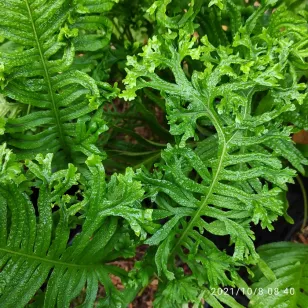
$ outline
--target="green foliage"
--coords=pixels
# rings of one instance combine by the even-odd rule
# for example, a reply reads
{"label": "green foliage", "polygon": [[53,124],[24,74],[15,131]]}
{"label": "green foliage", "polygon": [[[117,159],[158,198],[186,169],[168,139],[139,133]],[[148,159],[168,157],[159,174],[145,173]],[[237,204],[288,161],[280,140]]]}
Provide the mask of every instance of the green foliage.
{"label": "green foliage", "polygon": [[[198,45],[190,27],[186,26],[177,31],[169,30],[167,34],[153,37],[144,48],[140,55],[141,61],[135,56],[128,59],[128,63],[131,67],[125,80],[127,87],[122,96],[128,99],[133,99],[137,90],[148,87],[161,91],[161,95],[166,99],[166,109],[171,133],[177,137],[178,144],[162,152],[163,163],[158,166],[157,173],[151,174],[140,172],[138,178],[148,186],[149,193],[156,202],[158,209],[169,220],[146,243],[159,246],[155,258],[159,274],[163,273],[169,281],[177,277],[177,270],[170,258],[177,256],[190,267],[193,276],[199,284],[207,284],[213,288],[221,284],[233,284],[226,273],[235,278],[237,262],[254,263],[259,259],[252,241],[254,237],[249,227],[250,222],[260,223],[263,228],[273,229],[272,224],[284,211],[283,201],[279,197],[295,175],[295,171],[283,166],[279,158],[284,157],[299,171],[304,172],[303,165],[308,162],[292,144],[289,138],[291,131],[289,127],[283,125],[282,114],[295,109],[294,103],[303,104],[305,85],[297,83],[296,75],[290,59],[292,55],[291,40],[276,38],[271,35],[271,26],[258,32],[256,26],[267,5],[257,10],[240,28],[231,45],[215,48],[204,35]],[[208,120],[217,132],[199,143],[194,152],[188,147],[187,140],[193,138],[198,141],[197,126],[204,119]],[[231,244],[235,244],[232,258],[221,251],[209,240],[202,236],[206,231],[218,236],[229,235]],[[272,108],[255,114],[254,110],[258,107],[254,97],[264,93],[274,98]],[[199,61],[203,70],[194,70],[189,77],[183,69],[182,62],[187,56]],[[175,82],[164,80],[158,74],[159,69],[167,69],[172,71]],[[160,22],[169,28],[169,23],[160,18]],[[171,265],[172,271],[167,268],[166,263]],[[210,224],[205,217],[210,219]]]}
{"label": "green foliage", "polygon": [[254,270],[255,274],[251,288],[260,290],[250,298],[250,307],[291,307],[306,307],[308,300],[308,290],[307,286],[308,272],[308,266],[307,262],[308,258],[308,249],[307,245],[282,242],[279,243],[274,243],[262,246],[258,250],[259,255],[266,263],[273,272],[275,276],[275,280],[270,280],[257,268]]}
{"label": "green foliage", "polygon": [[[4,141],[14,149],[19,158],[30,158],[39,153],[53,153],[62,152],[62,159],[79,161],[76,153],[80,152],[88,156],[92,154],[102,155],[101,151],[95,146],[96,141],[100,134],[106,130],[98,109],[106,98],[113,95],[111,87],[100,82],[96,82],[87,74],[73,68],[76,53],[103,48],[109,42],[110,34],[110,22],[104,16],[95,14],[104,12],[112,7],[112,2],[100,1],[94,5],[93,1],[81,1],[77,3],[61,0],[51,2],[27,1],[2,1],[0,34],[10,43],[18,44],[21,48],[15,49],[8,48],[1,53],[1,58],[3,74],[1,85],[4,95],[11,100],[28,106],[22,117],[6,119]],[[23,26],[16,28],[16,21]],[[92,32],[101,32],[101,34],[92,34]]]}
{"label": "green foliage", "polygon": [[[308,37],[306,1],[263,0],[260,4],[239,0],[150,1],[122,0],[0,0],[0,117],[1,146],[0,154],[0,307],[125,307],[155,279],[159,282],[153,307],[180,307],[191,304],[196,308],[206,302],[213,307],[244,307],[230,295],[211,292],[219,287],[248,288],[240,274],[244,270],[255,272],[251,288],[295,288],[295,296],[285,293],[277,297],[255,295],[250,298],[250,307],[302,307],[306,297],[305,259],[308,250],[303,246],[286,243],[272,244],[255,249],[253,224],[274,232],[273,223],[282,215],[288,219],[286,193],[297,172],[304,174],[308,161],[303,152],[292,143],[292,133],[307,127],[307,47]],[[125,259],[134,264],[132,269],[125,270],[117,265]],[[114,285],[114,276],[121,280],[122,288]],[[228,238],[229,246],[222,247],[220,242]]]}
{"label": "green foliage", "polygon": [[[90,156],[86,161],[92,176],[86,184],[81,183],[77,170],[71,163],[66,170],[62,170],[52,173],[51,168],[52,154],[45,156],[37,155],[36,162],[27,161],[28,172],[24,174],[21,164],[15,161],[11,152],[2,145],[1,150],[1,235],[0,257],[1,261],[1,307],[24,307],[43,283],[47,281],[44,298],[44,307],[68,307],[71,300],[87,285],[84,307],[92,307],[96,298],[99,282],[105,287],[106,295],[105,301],[113,300],[118,304],[124,305],[125,299],[124,292],[117,291],[110,280],[109,274],[120,275],[124,281],[127,272],[116,269],[106,263],[115,260],[122,249],[130,249],[124,255],[130,256],[134,247],[125,247],[125,242],[121,243],[121,238],[126,237],[130,245],[134,245],[134,239],[131,235],[130,228],[143,239],[146,234],[143,225],[147,224],[151,218],[151,211],[141,209],[140,205],[143,195],[141,184],[132,179],[133,173],[129,168],[125,175],[114,175],[109,182],[105,182],[104,170],[98,156]],[[70,232],[81,224],[81,231],[71,240]],[[39,190],[38,196],[28,196],[29,188]],[[74,186],[80,188],[73,194],[66,193]],[[126,219],[128,224],[119,224],[119,217]],[[83,214],[76,218],[77,211]]]}

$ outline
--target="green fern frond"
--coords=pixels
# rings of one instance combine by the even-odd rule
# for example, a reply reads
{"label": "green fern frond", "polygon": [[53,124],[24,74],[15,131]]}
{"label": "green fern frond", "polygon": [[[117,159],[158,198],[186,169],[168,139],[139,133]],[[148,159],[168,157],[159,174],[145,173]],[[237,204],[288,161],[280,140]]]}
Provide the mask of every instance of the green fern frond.
{"label": "green fern frond", "polygon": [[[111,282],[109,274],[120,275],[124,283],[129,279],[126,272],[108,264],[117,258],[120,250],[123,257],[126,249],[132,257],[132,248],[123,242],[123,238],[129,238],[128,245],[132,245],[134,233],[142,238],[146,235],[143,225],[151,224],[151,210],[141,210],[140,205],[143,195],[141,184],[132,179],[133,173],[129,169],[125,175],[114,175],[108,184],[104,179],[104,170],[98,156],[91,156],[86,162],[91,174],[90,180],[81,187],[77,168],[70,164],[67,170],[61,170],[54,173],[51,171],[52,155],[37,155],[36,162],[26,161],[28,172],[24,174],[23,165],[14,160],[14,155],[2,145],[0,149],[1,154],[0,173],[0,207],[1,211],[0,248],[1,271],[0,276],[0,297],[1,307],[24,307],[33,297],[38,290],[44,291],[44,307],[69,307],[69,303],[86,287],[86,296],[83,307],[93,307],[100,282],[104,286],[106,293],[105,301],[115,301],[117,307],[125,307],[125,291],[119,292]],[[70,233],[77,225],[81,225],[81,231],[70,241]],[[34,188],[39,190],[38,197],[28,195]],[[75,194],[69,193],[73,187],[80,187]],[[119,222],[120,217],[127,221],[127,225]],[[46,281],[47,287],[42,286]],[[74,215],[79,212],[79,217]]]}
{"label": "green fern frond", "polygon": [[[81,152],[86,155],[102,155],[101,151],[95,146],[96,139],[106,128],[102,119],[96,116],[91,120],[88,115],[93,115],[100,106],[104,99],[105,85],[95,81],[85,73],[71,68],[75,58],[76,49],[81,51],[96,48],[102,48],[103,42],[109,36],[96,27],[104,20],[108,24],[105,17],[99,14],[112,6],[112,2],[100,1],[83,1],[76,5],[67,0],[48,1],[44,2],[26,0],[22,1],[1,1],[1,16],[0,35],[17,44],[23,48],[1,53],[1,62],[4,70],[2,84],[2,91],[5,96],[14,101],[28,106],[28,112],[21,117],[7,120],[4,139],[10,147],[14,149],[19,158],[30,158],[39,153],[51,153],[62,152],[67,161],[72,161],[72,153]],[[95,28],[99,34],[91,35]]]}
{"label": "green fern frond", "polygon": [[250,298],[249,307],[253,308],[266,307],[270,308],[279,307],[293,308],[294,307],[306,307],[308,302],[308,249],[307,245],[284,242],[274,243],[262,246],[258,250],[260,256],[273,272],[276,277],[274,280],[269,280],[257,267],[254,271],[253,283],[250,289],[258,291]]}
{"label": "green fern frond", "polygon": [[[268,28],[270,36],[282,39],[289,38],[292,42],[292,47],[289,60],[292,65],[293,74],[289,79],[293,78],[293,82],[296,82],[306,75],[308,67],[307,59],[308,27],[307,19],[303,13],[303,9],[308,4],[303,1],[295,2],[293,3],[284,3],[272,14]],[[299,104],[300,103],[295,102],[296,110],[286,112],[283,116],[286,122],[292,124],[301,129],[308,129],[308,109],[307,96],[304,102]],[[259,107],[270,109],[276,96],[271,95],[267,95],[262,103]],[[287,6],[293,7],[293,9],[288,8]]]}
{"label": "green fern frond", "polygon": [[[144,48],[139,57],[128,57],[128,68],[125,82],[127,86],[122,95],[125,99],[133,99],[137,90],[148,87],[158,90],[165,99],[170,132],[178,138],[178,144],[162,152],[163,163],[157,165],[157,172],[152,175],[145,171],[139,171],[138,176],[157,205],[157,219],[165,219],[165,224],[145,243],[158,246],[155,260],[159,274],[164,274],[167,279],[163,283],[164,287],[183,276],[182,271],[175,266],[175,258],[179,257],[181,264],[187,264],[199,285],[214,288],[220,285],[234,285],[238,266],[257,263],[258,257],[253,243],[254,235],[250,228],[250,223],[259,224],[264,228],[273,229],[272,222],[285,213],[285,208],[281,196],[296,175],[296,171],[284,165],[284,159],[289,159],[290,163],[302,173],[308,162],[292,143],[290,138],[291,128],[283,125],[282,114],[295,109],[294,103],[303,104],[306,96],[304,84],[298,83],[292,62],[292,42],[290,38],[279,39],[271,36],[267,27],[259,31],[257,25],[266,10],[278,1],[267,1],[266,5],[260,7],[240,28],[233,38],[232,44],[215,48],[204,35],[198,43],[192,32],[191,25],[153,37]],[[205,120],[215,129],[211,137],[205,138],[195,150],[188,148],[190,138],[194,138],[196,142],[200,136],[197,132],[198,124]],[[214,243],[205,236],[207,232],[215,236],[230,236],[230,243],[234,247],[232,256],[218,249]],[[258,105],[257,95],[267,93],[274,98],[272,107],[268,110],[256,112]],[[188,57],[199,62],[200,70],[194,70],[189,77],[183,69],[183,61]],[[173,75],[175,82],[165,81],[158,73],[160,69],[169,70]],[[162,17],[161,22],[170,27]]]}
{"label": "green fern frond", "polygon": [[74,29],[78,29],[78,36],[74,37],[72,40],[76,50],[81,52],[88,51],[94,51],[101,50],[109,44],[113,28],[112,23],[106,15],[113,7],[118,0],[100,0],[98,1],[88,0],[73,1],[73,5],[74,11],[69,20],[71,24],[67,28]]}

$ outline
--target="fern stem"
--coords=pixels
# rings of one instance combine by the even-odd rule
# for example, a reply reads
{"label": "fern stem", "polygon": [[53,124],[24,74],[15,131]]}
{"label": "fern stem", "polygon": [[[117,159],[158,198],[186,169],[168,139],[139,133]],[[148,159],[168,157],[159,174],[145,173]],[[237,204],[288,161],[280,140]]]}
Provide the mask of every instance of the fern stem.
{"label": "fern stem", "polygon": [[30,114],[31,108],[31,104],[29,104],[27,110],[27,115]]}
{"label": "fern stem", "polygon": [[218,177],[220,173],[225,154],[226,154],[226,147],[224,144],[223,151],[220,158],[218,167],[212,182],[210,186],[207,194],[204,200],[192,218],[189,222],[186,228],[178,240],[171,252],[171,256],[174,253],[181,243],[185,238],[187,234],[191,229],[193,226],[195,222],[200,216],[203,210],[208,203],[208,201],[211,196],[213,192],[213,190],[216,185],[218,181]]}
{"label": "fern stem", "polygon": [[208,203],[208,201],[211,196],[216,185],[218,181],[218,178],[220,173],[223,168],[223,163],[225,156],[227,152],[227,143],[222,128],[216,115],[208,108],[209,117],[216,129],[219,137],[221,139],[222,145],[222,149],[219,160],[218,165],[213,178],[212,182],[210,186],[207,194],[204,200],[189,222],[186,228],[182,233],[172,250],[171,253],[172,256],[185,238],[187,234],[191,229],[194,225],[195,221],[199,218],[203,210]]}
{"label": "fern stem", "polygon": [[[171,95],[176,95],[180,92],[182,88],[189,88],[190,91],[186,91],[187,96],[184,98],[189,101],[195,100],[204,106],[205,110],[205,114],[210,120],[213,124],[216,130],[222,146],[222,151],[220,152],[220,156],[217,168],[213,173],[214,174],[212,183],[209,187],[208,193],[198,209],[192,217],[187,226],[183,231],[181,235],[174,246],[171,252],[171,256],[173,255],[186,237],[188,233],[194,225],[195,221],[199,218],[202,212],[208,203],[208,201],[211,196],[216,185],[218,181],[219,175],[223,168],[223,163],[225,156],[227,152],[227,141],[220,122],[219,117],[214,110],[211,110],[210,105],[211,100],[210,95],[207,97],[200,97],[200,93],[193,88],[191,84],[187,79],[180,65],[173,66],[175,78],[177,83],[181,85],[181,89],[178,85],[171,84],[164,81],[155,75],[151,75],[151,81],[147,82],[143,81],[145,86],[150,86],[150,87],[162,90],[163,89]],[[177,63],[181,63],[180,59]]]}
{"label": "fern stem", "polygon": [[303,182],[300,176],[298,175],[296,178],[300,186],[302,192],[304,204],[304,217],[303,222],[301,228],[301,230],[304,230],[305,226],[306,227],[308,215],[308,204],[307,193]]}
{"label": "fern stem", "polygon": [[93,268],[93,265],[91,264],[77,264],[64,262],[51,259],[50,260],[47,256],[45,257],[40,257],[35,255],[25,254],[27,253],[18,252],[11,250],[3,248],[0,248],[0,252],[8,253],[9,254],[15,256],[23,257],[29,259],[35,260],[44,263],[48,263],[52,265],[53,266],[57,265],[60,266],[70,267],[77,268]]}

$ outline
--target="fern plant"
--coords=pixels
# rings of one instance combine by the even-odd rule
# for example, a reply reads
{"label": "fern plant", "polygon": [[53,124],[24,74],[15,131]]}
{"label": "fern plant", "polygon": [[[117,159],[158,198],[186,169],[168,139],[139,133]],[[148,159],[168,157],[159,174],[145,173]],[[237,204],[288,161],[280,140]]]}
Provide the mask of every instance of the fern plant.
{"label": "fern plant", "polygon": [[272,271],[273,276],[264,276],[258,267],[254,271],[253,283],[251,287],[254,289],[259,289],[265,292],[257,292],[250,300],[250,307],[305,307],[308,301],[307,276],[307,271],[308,249],[307,245],[298,244],[283,242],[261,246],[258,250],[259,255],[266,263]]}
{"label": "fern plant", "polygon": [[[291,140],[292,133],[307,127],[307,3],[294,0],[266,0],[255,3],[240,0],[182,1],[162,0],[155,1],[101,0],[0,0],[2,9],[0,13],[0,123],[1,127],[0,168],[0,307],[70,307],[79,304],[83,307],[127,307],[156,278],[158,285],[153,305],[157,307],[200,307],[206,302],[213,307],[245,307],[232,296],[215,291],[225,286],[263,291],[252,296],[247,293],[252,307],[288,305],[302,307],[307,295],[305,272],[306,246],[287,243],[272,244],[255,249],[253,226],[258,225],[274,233],[274,222],[282,215],[290,223],[286,193],[297,173],[304,174],[308,161]],[[275,287],[281,290],[295,288],[295,297],[290,292],[273,297],[266,291]],[[255,273],[250,286],[242,277],[245,270]],[[125,270],[118,266],[125,260],[133,267]],[[114,284],[114,276],[122,282],[120,287]],[[229,245],[222,245],[227,237]]]}
{"label": "fern plant", "polygon": [[[132,233],[144,238],[147,221],[151,218],[151,211],[143,209],[139,206],[144,194],[140,183],[132,179],[133,174],[131,169],[123,175],[114,175],[107,184],[104,179],[105,175],[99,156],[90,156],[86,161],[92,178],[86,183],[82,183],[75,167],[70,164],[67,169],[53,173],[51,169],[52,155],[38,155],[35,161],[27,161],[25,166],[29,169],[25,174],[22,170],[24,166],[16,161],[14,155],[3,145],[0,150],[1,154],[1,244],[0,250],[1,266],[1,293],[0,297],[1,307],[24,307],[45,282],[44,293],[36,293],[40,300],[35,302],[37,307],[67,307],[72,299],[76,297],[86,285],[86,295],[83,307],[92,307],[96,298],[99,282],[105,287],[106,297],[101,304],[105,307],[124,305],[130,297],[130,293],[120,292],[112,285],[109,274],[119,275],[123,280],[128,278],[126,272],[109,264],[120,255],[128,257],[132,255],[134,242],[138,242]],[[70,233],[78,225],[82,225],[81,231],[72,239]],[[38,196],[28,197],[29,189],[39,189]],[[119,224],[118,217],[124,217],[128,222]],[[65,193],[76,186],[75,193]]]}
{"label": "fern plant", "polygon": [[[285,213],[285,204],[281,196],[295,175],[295,171],[283,165],[280,158],[285,158],[301,172],[307,161],[290,141],[291,128],[283,124],[283,114],[295,110],[295,103],[302,105],[306,96],[305,85],[297,82],[297,76],[293,61],[295,52],[292,48],[292,41],[289,37],[277,38],[271,34],[276,30],[276,23],[283,9],[278,9],[271,18],[268,27],[259,30],[257,26],[264,14],[277,1],[271,1],[257,10],[241,25],[239,16],[231,16],[229,27],[236,32],[228,46],[219,45],[216,49],[206,36],[201,37],[199,44],[194,34],[194,24],[186,19],[189,15],[193,17],[195,13],[172,19],[164,14],[169,1],[156,1],[149,10],[153,14],[157,11],[156,16],[162,28],[161,34],[153,37],[144,48],[139,57],[128,57],[129,70],[125,81],[127,87],[122,96],[127,99],[133,99],[137,90],[148,87],[158,90],[166,100],[166,107],[171,133],[176,136],[177,145],[168,147],[162,154],[163,162],[158,165],[156,173],[139,172],[138,177],[145,185],[157,207],[156,220],[165,219],[165,224],[145,243],[157,246],[155,260],[159,276],[166,276],[161,284],[162,292],[156,302],[158,307],[165,307],[167,302],[192,301],[200,300],[203,288],[216,288],[220,285],[235,285],[238,266],[257,263],[259,258],[253,244],[254,236],[250,228],[250,223],[259,224],[264,228],[273,229],[272,222]],[[208,233],[217,236],[229,236],[233,249],[232,256],[221,250],[207,237]],[[211,126],[215,129],[210,136],[198,142],[194,150],[188,146],[187,140],[193,137],[196,141],[200,136],[197,131],[200,126]],[[259,102],[256,98],[259,94],[273,97],[270,109],[260,111]],[[188,73],[182,66],[187,57],[199,62],[198,68]],[[179,294],[170,292],[168,298],[164,295],[172,288],[181,288],[181,278],[187,282],[180,301]],[[158,73],[160,69],[172,71],[174,82],[162,79]],[[191,273],[183,277],[183,271],[178,268],[179,263],[188,265]],[[185,293],[189,287],[191,293]]]}
{"label": "fern plant", "polygon": [[[111,86],[95,81],[87,74],[74,68],[75,58],[77,52],[91,51],[104,47],[110,34],[110,23],[101,13],[112,8],[112,2],[98,1],[95,6],[92,1],[45,1],[26,1],[2,1],[0,35],[6,39],[7,44],[16,43],[20,48],[7,48],[1,53],[2,71],[2,84],[3,94],[9,99],[27,106],[23,116],[13,119],[6,119],[4,141],[13,148],[20,159],[31,158],[40,153],[62,153],[60,161],[78,161],[78,153],[103,155],[95,145],[97,138],[106,128],[102,119],[99,107],[113,91]],[[98,34],[91,34],[94,30]]]}

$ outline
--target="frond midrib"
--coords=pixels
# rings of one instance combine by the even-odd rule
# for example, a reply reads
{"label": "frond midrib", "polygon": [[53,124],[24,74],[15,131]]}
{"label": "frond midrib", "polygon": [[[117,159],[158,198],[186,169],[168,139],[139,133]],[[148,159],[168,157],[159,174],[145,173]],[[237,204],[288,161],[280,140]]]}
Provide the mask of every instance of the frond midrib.
{"label": "frond midrib", "polygon": [[47,263],[52,265],[52,267],[59,266],[71,267],[80,269],[81,268],[94,268],[98,266],[95,264],[86,264],[88,265],[83,264],[79,264],[63,262],[58,260],[50,259],[34,255],[28,254],[23,252],[19,252],[4,248],[0,248],[0,252],[6,253],[10,254],[14,256],[18,256],[22,257],[26,259],[30,259],[38,261],[41,263]]}
{"label": "frond midrib", "polygon": [[[192,217],[174,246],[171,252],[171,255],[175,253],[177,249],[181,244],[186,237],[188,233],[193,227],[196,220],[200,217],[203,210],[208,205],[208,201],[211,196],[218,181],[220,173],[224,169],[223,164],[227,150],[227,144],[225,136],[222,128],[215,114],[210,110],[209,106],[206,106],[207,112],[209,117],[213,123],[217,131],[220,138],[220,141],[222,145],[222,150],[221,154],[219,158],[218,166],[213,177],[213,179],[206,196],[204,200],[199,207]],[[195,92],[192,88],[191,91],[196,95],[193,95],[194,99],[199,100],[198,95],[193,92]],[[200,101],[204,104],[205,106],[204,102]]]}
{"label": "frond midrib", "polygon": [[33,34],[36,42],[44,72],[45,81],[46,81],[48,88],[49,96],[55,120],[60,142],[62,148],[66,151],[66,143],[65,141],[63,129],[60,118],[53,90],[50,75],[47,66],[46,60],[43,54],[43,49],[40,41],[38,36],[31,9],[28,0],[25,0],[25,2],[29,16],[29,19],[33,30]]}

